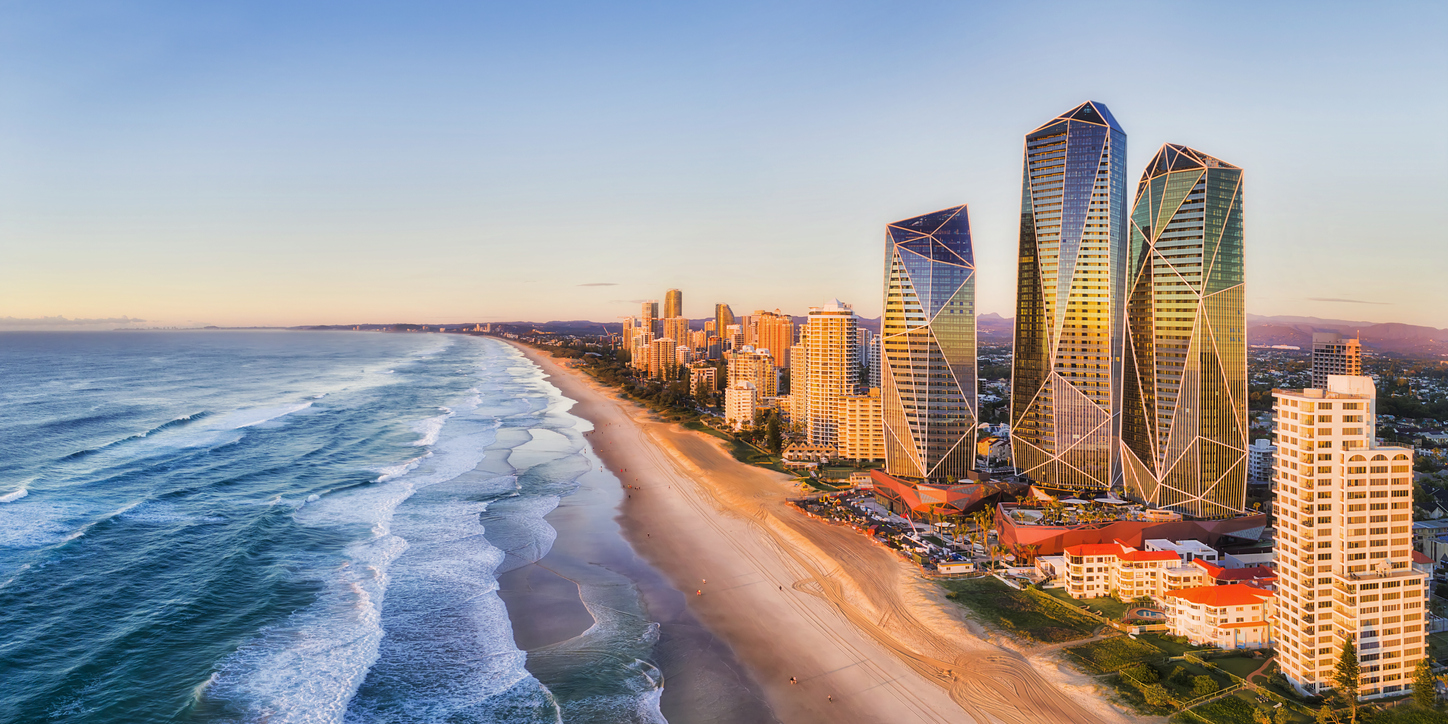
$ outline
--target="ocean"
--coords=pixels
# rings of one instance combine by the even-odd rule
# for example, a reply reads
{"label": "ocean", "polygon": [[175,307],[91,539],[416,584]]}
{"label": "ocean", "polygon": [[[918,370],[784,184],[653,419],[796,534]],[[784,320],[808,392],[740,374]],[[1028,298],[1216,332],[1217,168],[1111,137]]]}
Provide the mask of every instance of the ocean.
{"label": "ocean", "polygon": [[572,640],[535,654],[533,662],[516,646],[497,578],[546,556],[558,534],[543,518],[579,489],[579,478],[597,467],[583,437],[590,424],[566,412],[570,405],[518,351],[497,340],[453,335],[322,332],[113,332],[0,334],[0,722],[661,722],[662,675],[652,657],[660,632],[630,579],[596,567],[577,578],[594,625]]}

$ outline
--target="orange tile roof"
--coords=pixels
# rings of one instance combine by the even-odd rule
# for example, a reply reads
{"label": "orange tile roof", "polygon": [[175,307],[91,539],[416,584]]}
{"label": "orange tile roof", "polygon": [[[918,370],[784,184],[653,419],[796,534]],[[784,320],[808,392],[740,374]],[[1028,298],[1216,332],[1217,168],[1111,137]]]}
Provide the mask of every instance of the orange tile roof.
{"label": "orange tile roof", "polygon": [[1266,626],[1268,622],[1262,621],[1252,621],[1250,622],[1220,624],[1218,628],[1245,628]]}
{"label": "orange tile roof", "polygon": [[1180,598],[1200,605],[1215,606],[1250,605],[1259,603],[1264,599],[1273,596],[1271,592],[1251,586],[1239,584],[1207,586],[1172,590],[1166,593],[1167,596]]}

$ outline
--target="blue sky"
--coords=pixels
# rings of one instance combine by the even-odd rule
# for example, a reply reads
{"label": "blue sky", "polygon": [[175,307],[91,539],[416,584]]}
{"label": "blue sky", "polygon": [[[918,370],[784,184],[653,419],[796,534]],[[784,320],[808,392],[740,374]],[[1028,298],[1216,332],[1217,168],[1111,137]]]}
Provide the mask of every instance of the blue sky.
{"label": "blue sky", "polygon": [[1023,133],[1088,98],[1107,103],[1128,134],[1129,187],[1160,143],[1184,143],[1246,168],[1247,311],[1448,326],[1448,236],[1441,218],[1448,193],[1448,7],[1441,3],[943,3],[939,4],[201,3],[77,3],[0,4],[0,317],[142,318],[160,324],[259,324],[617,318],[671,286],[684,289],[686,314],[705,317],[715,302],[796,312],[838,296],[866,317],[879,314],[885,223],[960,203],[969,204],[978,260],[980,311],[1012,314]]}

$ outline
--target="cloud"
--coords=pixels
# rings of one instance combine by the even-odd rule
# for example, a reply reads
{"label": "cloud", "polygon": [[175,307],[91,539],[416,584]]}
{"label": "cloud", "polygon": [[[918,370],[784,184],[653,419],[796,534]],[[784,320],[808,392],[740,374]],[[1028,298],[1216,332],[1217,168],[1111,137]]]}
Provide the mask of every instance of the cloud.
{"label": "cloud", "polygon": [[615,283],[586,283],[577,285],[577,286],[582,287],[595,287],[614,286],[618,285]]}
{"label": "cloud", "polygon": [[1386,302],[1368,301],[1360,300],[1337,298],[1308,298],[1308,301],[1346,303],[1376,305],[1390,305],[1394,303]]}

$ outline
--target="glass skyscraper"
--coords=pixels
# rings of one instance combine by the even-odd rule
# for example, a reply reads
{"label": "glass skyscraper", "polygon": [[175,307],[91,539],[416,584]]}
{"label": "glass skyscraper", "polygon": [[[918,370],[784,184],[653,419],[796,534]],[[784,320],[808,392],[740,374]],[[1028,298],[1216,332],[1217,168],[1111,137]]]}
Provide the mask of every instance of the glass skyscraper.
{"label": "glass skyscraper", "polygon": [[974,467],[978,416],[974,260],[966,205],[962,205],[887,225],[885,264],[885,297],[880,340],[887,473],[895,476],[937,483],[963,478]]}
{"label": "glass skyscraper", "polygon": [[1087,101],[1027,134],[1025,141],[1011,409],[1011,435],[1014,464],[1033,481],[1052,489],[1109,490],[1117,473],[1114,454],[1119,433],[1119,362],[1122,346],[1120,316],[1123,308],[1126,249],[1126,135],[1103,104]]}
{"label": "glass skyscraper", "polygon": [[1197,517],[1227,517],[1242,512],[1245,505],[1248,436],[1242,217],[1242,169],[1187,147],[1169,144],[1162,147],[1141,176],[1130,220],[1125,353],[1123,357],[1122,462],[1126,492],[1135,498]]}

